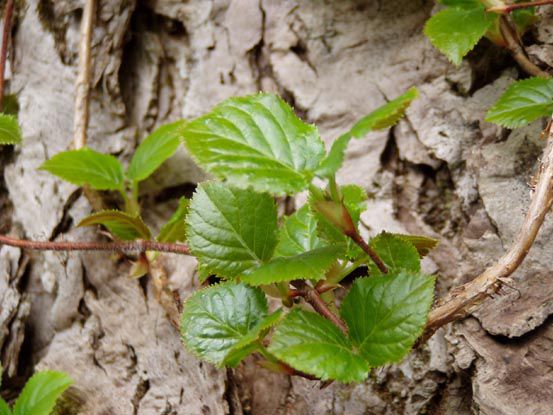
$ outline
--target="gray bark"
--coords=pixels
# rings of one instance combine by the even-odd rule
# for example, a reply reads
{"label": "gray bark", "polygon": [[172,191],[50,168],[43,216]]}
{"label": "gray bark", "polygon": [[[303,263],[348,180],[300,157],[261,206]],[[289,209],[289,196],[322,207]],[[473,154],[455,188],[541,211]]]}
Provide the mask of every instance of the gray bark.
{"label": "gray bark", "polygon": [[[544,144],[539,138],[541,122],[511,133],[483,121],[486,110],[518,74],[510,57],[484,41],[459,68],[452,66],[426,40],[421,29],[435,8],[432,0],[361,1],[172,0],[101,0],[93,36],[94,77],[89,145],[127,162],[137,143],[154,127],[175,119],[196,117],[226,97],[264,90],[277,92],[290,101],[304,119],[317,124],[327,144],[362,115],[416,84],[422,93],[396,128],[351,143],[339,181],[360,184],[372,195],[363,218],[371,235],[383,230],[419,233],[440,238],[441,245],[424,263],[425,271],[439,273],[438,294],[477,275],[509,247],[522,221],[531,192],[530,182]],[[425,414],[550,414],[553,409],[553,347],[552,220],[548,218],[525,264],[514,274],[515,283],[487,301],[471,319],[441,329],[426,345],[412,354],[401,364],[374,370],[366,383],[358,385],[333,384],[321,390],[315,382],[271,374],[250,360],[234,371],[216,370],[184,350],[150,284],[128,278],[129,262],[103,253],[26,253],[3,246],[0,251],[0,352],[8,386],[35,369],[49,368],[67,371],[75,381],[69,413],[96,414]],[[4,181],[0,186],[1,226],[30,239],[89,240],[97,237],[94,230],[74,229],[73,225],[91,211],[88,202],[75,188],[37,169],[44,160],[70,147],[82,0],[28,0],[18,9],[11,61],[10,89],[18,96],[24,143],[13,152],[1,150]],[[147,222],[155,228],[168,218],[180,194],[207,177],[181,149],[142,189]],[[173,286],[185,298],[197,287],[194,259],[167,255],[163,257]],[[537,43],[530,48],[532,59],[553,64],[552,9],[546,7],[534,33]]]}

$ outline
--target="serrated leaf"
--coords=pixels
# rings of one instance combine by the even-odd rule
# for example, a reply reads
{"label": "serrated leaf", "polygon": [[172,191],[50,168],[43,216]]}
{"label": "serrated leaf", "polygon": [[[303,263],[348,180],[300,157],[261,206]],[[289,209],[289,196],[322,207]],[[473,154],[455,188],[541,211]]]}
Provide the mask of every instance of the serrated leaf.
{"label": "serrated leaf", "polygon": [[391,234],[409,242],[414,245],[418,252],[421,258],[425,256],[439,244],[439,240],[434,238],[419,235],[399,234],[393,233]]}
{"label": "serrated leaf", "polygon": [[2,113],[0,113],[0,145],[13,145],[21,143],[22,137],[21,130],[16,117]]}
{"label": "serrated leaf", "polygon": [[454,64],[459,65],[466,54],[471,51],[481,38],[485,35],[487,31],[493,24],[495,16],[486,12],[483,4],[478,4],[474,8],[462,7],[450,7],[437,13],[430,18],[425,25],[424,32],[432,44],[446,56]]}
{"label": "serrated leaf", "polygon": [[379,366],[388,363],[398,362],[406,355],[422,332],[427,320],[427,316],[433,301],[434,291],[434,277],[426,276],[401,271],[395,274],[382,275],[357,279],[343,301],[340,310],[343,319],[349,327],[349,334],[352,341],[371,366]]}
{"label": "serrated leaf", "polygon": [[201,358],[218,366],[222,366],[225,358],[235,345],[239,343],[244,336],[249,336],[251,331],[256,329],[259,324],[266,318],[268,309],[266,297],[262,291],[244,284],[224,283],[198,291],[185,302],[181,323],[181,332],[184,343],[192,351]]}
{"label": "serrated leaf", "polygon": [[438,2],[446,6],[456,7],[460,8],[471,9],[482,7],[482,4],[480,0],[438,0]]}
{"label": "serrated leaf", "polygon": [[405,114],[406,110],[414,99],[418,97],[418,90],[413,87],[400,96],[385,104],[380,107],[361,119],[347,132],[334,141],[328,154],[322,162],[316,172],[319,177],[332,177],[342,165],[347,147],[351,138],[364,138],[369,132],[388,128],[396,124]]}
{"label": "serrated leaf", "polygon": [[157,240],[160,242],[170,242],[185,241],[186,237],[186,216],[188,213],[189,205],[190,201],[183,197],[179,201],[179,205],[177,209],[171,217],[162,227],[158,235]]}
{"label": "serrated leaf", "polygon": [[11,415],[11,411],[7,403],[0,397],[0,415]]}
{"label": "serrated leaf", "polygon": [[239,187],[250,186],[259,191],[266,191],[274,194],[293,193],[306,189],[314,173],[324,155],[324,146],[315,127],[300,120],[286,103],[276,95],[262,93],[258,95],[229,99],[216,106],[210,113],[187,124],[184,129],[183,136],[187,149],[200,165],[215,176],[227,179]]}
{"label": "serrated leaf", "polygon": [[351,342],[338,328],[318,314],[297,309],[291,311],[281,322],[277,327],[273,336],[268,350],[278,358],[294,368],[308,374],[318,377],[323,380],[337,380],[343,382],[361,382],[366,379],[369,371],[369,366],[363,358],[355,352]]}
{"label": "serrated leaf", "polygon": [[132,158],[127,171],[127,177],[134,181],[141,181],[147,178],[165,162],[169,158],[175,153],[180,143],[180,138],[183,132],[183,128],[186,123],[183,119],[179,121],[164,125],[158,128],[147,137],[137,148]]}
{"label": "serrated leaf", "polygon": [[187,234],[190,250],[198,259],[204,275],[211,273],[228,278],[236,277],[263,264],[271,258],[277,243],[277,210],[273,198],[265,193],[257,193],[251,190],[241,189],[223,183],[209,182],[199,186],[191,202],[187,219]]}
{"label": "serrated leaf", "polygon": [[260,345],[258,341],[262,339],[272,327],[274,327],[281,319],[283,315],[281,308],[273,313],[266,317],[245,335],[228,352],[223,362],[223,365],[232,367],[236,367],[245,357],[259,349]]}
{"label": "serrated leaf", "polygon": [[49,415],[54,407],[57,400],[68,387],[74,382],[64,373],[52,371],[39,372],[32,376],[23,389],[16,402],[13,409],[13,415]]}
{"label": "serrated leaf", "polygon": [[[384,232],[370,240],[369,244],[378,255],[387,267],[390,272],[404,270],[416,273],[420,272],[420,258],[417,250],[413,244],[405,239],[399,237],[389,233]],[[372,262],[368,262],[369,271],[369,275],[377,275],[381,273],[377,266]]]}
{"label": "serrated leaf", "polygon": [[119,161],[113,156],[97,152],[88,148],[78,149],[59,153],[43,163],[40,169],[45,170],[75,185],[80,186],[87,184],[93,188],[99,190],[122,190],[124,180],[123,169]]}
{"label": "serrated leaf", "polygon": [[139,216],[135,216],[118,210],[107,210],[91,214],[83,219],[77,226],[80,227],[84,226],[101,225],[105,226],[116,238],[123,240],[128,240],[143,239],[147,240],[151,239],[151,233],[149,229]]}
{"label": "serrated leaf", "polygon": [[551,116],[553,112],[553,79],[535,78],[525,79],[512,84],[487,113],[486,120],[510,128],[514,128],[521,127],[543,116]]}
{"label": "serrated leaf", "polygon": [[317,236],[317,221],[310,210],[308,205],[304,205],[293,214],[284,219],[284,223],[279,230],[279,241],[275,250],[275,257],[281,256],[285,257],[292,256],[318,248],[322,247],[326,244]]}
{"label": "serrated leaf", "polygon": [[344,255],[345,246],[337,245],[319,248],[290,257],[283,257],[275,258],[241,277],[241,281],[245,282],[252,285],[265,285],[285,281],[289,281],[297,279],[306,279],[319,280],[325,278],[325,273],[337,259]]}

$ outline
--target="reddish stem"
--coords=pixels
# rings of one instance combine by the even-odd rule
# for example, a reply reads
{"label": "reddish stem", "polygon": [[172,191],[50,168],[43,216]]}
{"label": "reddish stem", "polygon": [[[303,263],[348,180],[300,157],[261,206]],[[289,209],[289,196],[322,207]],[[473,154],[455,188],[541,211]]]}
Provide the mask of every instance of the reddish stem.
{"label": "reddish stem", "polygon": [[540,1],[528,2],[524,2],[513,4],[501,6],[493,7],[487,9],[488,12],[492,12],[508,14],[515,10],[533,7],[553,4],[553,0],[538,0]]}

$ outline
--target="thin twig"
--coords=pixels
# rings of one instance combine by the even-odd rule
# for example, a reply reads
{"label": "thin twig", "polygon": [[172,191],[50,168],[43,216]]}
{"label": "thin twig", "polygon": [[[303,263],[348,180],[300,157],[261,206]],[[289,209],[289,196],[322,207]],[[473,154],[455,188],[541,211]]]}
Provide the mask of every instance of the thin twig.
{"label": "thin twig", "polygon": [[184,255],[189,255],[190,251],[187,245],[174,243],[163,243],[154,241],[142,240],[127,242],[62,242],[40,241],[23,240],[2,235],[0,235],[0,245],[5,245],[17,247],[24,249],[51,251],[106,251],[126,253],[134,252],[139,253],[148,251],[152,251],[172,253]]}
{"label": "thin twig", "polygon": [[0,52],[0,111],[4,110],[3,109],[4,91],[5,83],[5,71],[8,48],[9,39],[11,34],[12,26],[12,21],[14,5],[14,0],[8,0],[6,4],[4,14],[3,25],[2,42]]}
{"label": "thin twig", "polygon": [[96,0],[87,0],[85,6],[82,20],[80,38],[79,65],[78,76],[76,82],[76,94],[74,118],[74,148],[79,149],[85,147],[87,140],[87,131],[89,119],[89,99],[91,84],[91,44],[93,23],[96,7]]}
{"label": "thin twig", "polygon": [[319,292],[310,286],[302,280],[298,280],[291,283],[297,288],[297,293],[303,297],[313,308],[316,311],[322,316],[330,321],[340,329],[344,334],[348,335],[348,329],[346,325],[337,315],[333,313],[325,302],[321,297]]}
{"label": "thin twig", "polygon": [[553,4],[553,0],[538,0],[540,1],[528,2],[524,2],[513,4],[504,5],[487,8],[486,11],[491,12],[506,14],[510,13],[515,10],[533,7]]}
{"label": "thin twig", "polygon": [[505,16],[500,16],[500,31],[506,43],[506,47],[516,61],[526,73],[530,75],[545,78],[549,78],[551,75],[547,72],[541,69],[529,60],[521,44],[515,31]]}
{"label": "thin twig", "polygon": [[451,290],[441,304],[430,312],[425,332],[419,341],[421,343],[428,339],[438,328],[448,323],[463,317],[477,305],[499,289],[501,281],[511,275],[523,261],[535,240],[535,239],[547,213],[551,208],[553,201],[553,129],[548,132],[548,142],[543,154],[537,177],[537,182],[526,217],[515,241],[507,253],[494,264],[473,280],[461,286]]}

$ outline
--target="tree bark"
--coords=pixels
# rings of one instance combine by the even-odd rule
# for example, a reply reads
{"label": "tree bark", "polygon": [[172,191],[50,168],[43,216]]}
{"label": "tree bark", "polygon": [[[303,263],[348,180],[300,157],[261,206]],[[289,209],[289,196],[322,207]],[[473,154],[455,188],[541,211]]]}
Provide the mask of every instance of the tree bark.
{"label": "tree bark", "polygon": [[[352,141],[338,181],[362,185],[371,196],[363,217],[365,237],[383,230],[424,234],[441,239],[440,247],[424,261],[424,271],[439,274],[437,295],[479,274],[509,247],[524,218],[530,196],[531,183],[544,143],[540,138],[541,122],[510,132],[483,121],[487,109],[521,72],[507,53],[483,41],[458,68],[453,66],[430,45],[421,30],[436,6],[425,0],[347,0],[343,1],[195,0],[98,0],[92,43],[92,76],[88,146],[128,161],[138,143],[155,127],[176,119],[197,117],[225,98],[264,90],[282,94],[305,120],[316,124],[327,145],[367,112],[416,85],[422,94],[395,128]],[[552,219],[547,219],[527,259],[513,276],[514,283],[489,300],[468,320],[445,327],[400,364],[374,370],[367,382],[356,386],[335,383],[321,390],[316,382],[273,374],[257,366],[252,358],[233,371],[218,370],[199,361],[182,347],[179,335],[167,317],[150,282],[128,278],[129,262],[108,253],[25,252],[4,246],[0,250],[0,354],[5,372],[3,387],[16,390],[33,369],[48,368],[67,371],[75,381],[67,413],[100,414],[423,414],[549,414],[553,405],[553,348]],[[28,0],[16,10],[8,88],[17,95],[24,140],[14,151],[0,149],[4,182],[0,183],[0,230],[32,239],[65,241],[101,239],[95,230],[73,228],[90,210],[89,202],[73,187],[38,169],[43,161],[71,146],[83,0]],[[155,228],[168,218],[179,198],[207,177],[181,149],[140,189],[147,223]],[[172,287],[184,298],[198,287],[193,258],[162,254]],[[553,7],[543,7],[534,35],[537,41],[529,50],[536,64],[553,63]]]}

